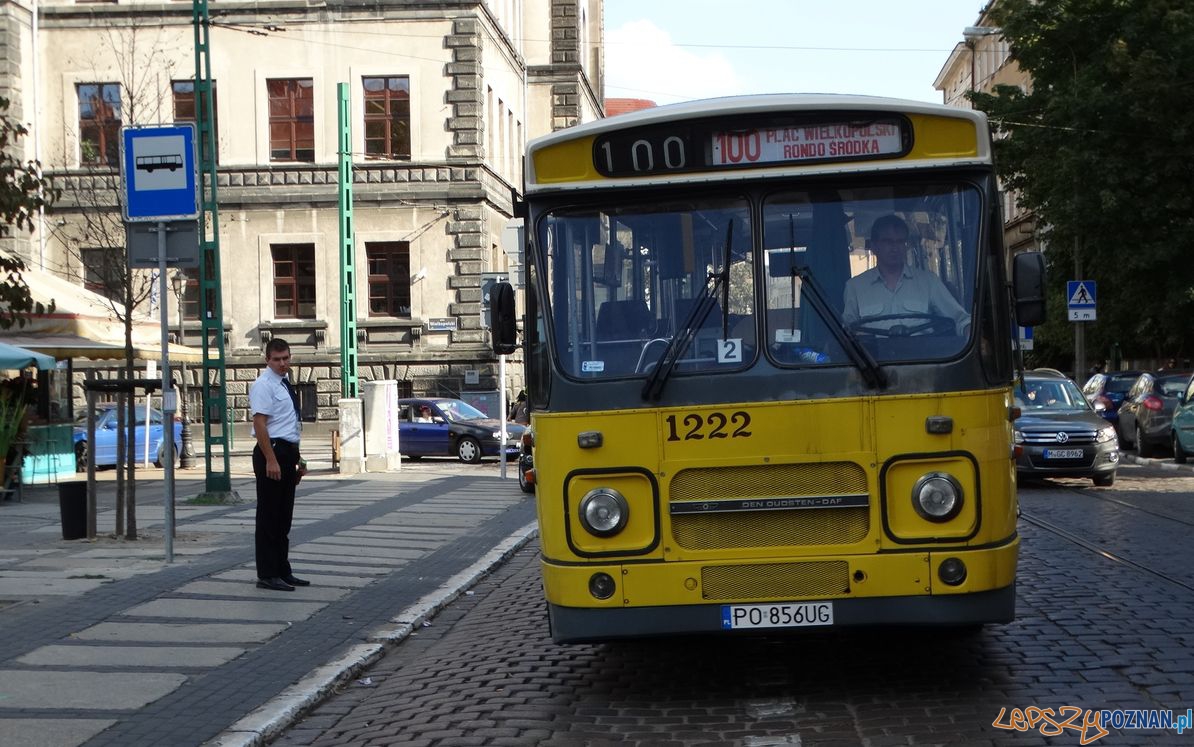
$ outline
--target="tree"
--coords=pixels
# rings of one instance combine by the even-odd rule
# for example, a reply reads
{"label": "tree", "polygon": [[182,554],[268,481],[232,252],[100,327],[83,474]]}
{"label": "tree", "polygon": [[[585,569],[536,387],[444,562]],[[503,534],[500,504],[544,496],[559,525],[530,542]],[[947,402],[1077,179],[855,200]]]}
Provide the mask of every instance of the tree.
{"label": "tree", "polygon": [[[11,120],[7,112],[11,102],[0,96],[0,215],[6,235],[13,225],[19,230],[32,231],[39,211],[50,206],[59,195],[49,179],[42,175],[40,163],[34,162],[22,162],[12,155],[21,138],[28,134],[27,128]],[[0,328],[6,329],[16,326],[24,326],[26,315],[46,313],[50,309],[32,300],[28,287],[21,276],[26,264],[18,257],[0,251]]]}
{"label": "tree", "polygon": [[1194,352],[1194,327],[1185,322],[1194,311],[1194,264],[1186,259],[1194,243],[1194,191],[1187,161],[1194,153],[1194,14],[1188,0],[1074,0],[1042,3],[1035,0],[1001,0],[991,11],[1017,63],[1032,78],[1031,91],[999,85],[992,94],[970,94],[976,107],[988,113],[998,132],[996,154],[1003,184],[1017,191],[1022,205],[1034,211],[1043,229],[1050,272],[1050,321],[1035,336],[1040,362],[1066,361],[1071,326],[1065,317],[1064,281],[1074,276],[1077,250],[1084,277],[1098,282],[1098,321],[1088,326],[1087,344],[1095,359],[1106,357],[1113,343],[1119,342],[1126,357],[1168,358]]}
{"label": "tree", "polygon": [[[98,283],[111,303],[112,314],[123,323],[125,340],[124,379],[136,377],[132,335],[137,309],[150,299],[158,285],[155,273],[128,267],[121,176],[114,151],[100,153],[76,133],[84,158],[81,170],[64,181],[64,215],[70,217],[54,232],[69,254],[73,255],[84,277]],[[91,109],[125,125],[169,121],[174,117],[168,88],[174,66],[169,53],[170,40],[162,28],[148,26],[136,18],[106,27],[95,48],[83,51],[99,59],[71,61],[97,71],[93,79],[105,81],[114,69],[120,91],[118,101],[104,101],[101,94],[91,101]],[[134,440],[125,438],[128,422],[136,422],[135,398],[129,396],[118,413],[117,464],[116,533],[131,539],[137,539],[135,466],[137,461]],[[63,152],[62,163],[70,163],[73,157]],[[165,432],[172,432],[167,422]]]}

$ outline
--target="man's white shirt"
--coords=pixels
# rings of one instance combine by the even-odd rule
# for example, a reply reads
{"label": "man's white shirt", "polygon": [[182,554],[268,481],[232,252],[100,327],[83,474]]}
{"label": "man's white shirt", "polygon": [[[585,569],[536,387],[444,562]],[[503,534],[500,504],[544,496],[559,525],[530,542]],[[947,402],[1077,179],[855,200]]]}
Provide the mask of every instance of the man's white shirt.
{"label": "man's white shirt", "polygon": [[267,416],[267,424],[268,434],[271,439],[281,439],[298,444],[301,436],[300,423],[292,398],[283,378],[267,367],[261,373],[249,390],[249,407],[252,415],[261,414]]}
{"label": "man's white shirt", "polygon": [[[846,284],[842,320],[847,325],[870,317],[903,314],[925,315],[930,314],[954,319],[957,334],[965,334],[971,316],[958,303],[936,274],[906,265],[894,290],[887,287],[877,267],[872,268],[849,280]],[[905,320],[896,319],[889,321],[877,322],[875,326],[886,327],[901,324],[915,324],[915,319]]]}

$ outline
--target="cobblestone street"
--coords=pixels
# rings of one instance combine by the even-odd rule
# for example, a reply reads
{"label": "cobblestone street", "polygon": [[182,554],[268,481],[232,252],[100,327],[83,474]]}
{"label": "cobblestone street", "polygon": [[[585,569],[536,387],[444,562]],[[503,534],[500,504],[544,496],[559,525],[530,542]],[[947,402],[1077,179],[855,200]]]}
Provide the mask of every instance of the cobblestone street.
{"label": "cobblestone street", "polygon": [[[1015,731],[1011,709],[1053,708],[1059,721],[1088,709],[1162,709],[1184,714],[1194,699],[1194,564],[1188,536],[1194,517],[1194,477],[1145,468],[1124,469],[1114,490],[1091,490],[1079,481],[1032,484],[1021,489],[1024,514],[1017,622],[980,631],[837,630],[790,637],[694,638],[563,647],[549,641],[534,546],[529,546],[376,665],[276,741],[276,745],[605,745],[705,745],[1080,744],[1083,716],[1050,740],[1048,723]],[[1183,744],[1191,738],[1171,730],[1112,730],[1100,743],[1118,745]],[[1089,726],[1085,739],[1097,737],[1098,726]]]}

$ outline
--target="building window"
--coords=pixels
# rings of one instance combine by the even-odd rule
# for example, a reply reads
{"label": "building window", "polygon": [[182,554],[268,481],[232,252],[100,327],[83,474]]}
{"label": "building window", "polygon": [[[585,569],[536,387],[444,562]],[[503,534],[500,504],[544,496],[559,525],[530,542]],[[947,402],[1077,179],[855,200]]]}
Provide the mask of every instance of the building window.
{"label": "building window", "polygon": [[[172,81],[174,117],[175,123],[192,122],[198,124],[198,108],[194,81]],[[212,109],[213,115],[212,132],[216,134],[218,144],[218,99],[216,87],[214,80],[211,85],[212,97]],[[218,146],[212,151],[218,164]],[[202,144],[206,147],[206,141]],[[199,157],[202,158],[202,150]]]}
{"label": "building window", "polygon": [[369,316],[411,317],[410,294],[410,266],[408,242],[367,242],[366,247],[368,274]]}
{"label": "building window", "polygon": [[411,156],[409,76],[363,77],[364,99],[364,109],[365,155],[369,159],[409,160]]}
{"label": "building window", "polygon": [[102,247],[85,247],[80,249],[79,257],[84,288],[111,300],[121,302],[123,276],[122,267],[125,260],[122,252]]}
{"label": "building window", "polygon": [[276,244],[271,246],[274,271],[274,290],[275,318],[292,318],[311,319],[315,318],[315,244]]}
{"label": "building window", "polygon": [[187,320],[196,320],[200,318],[199,268],[186,269],[180,268],[176,272],[185,280],[181,299],[176,299],[181,305],[183,318]]}
{"label": "building window", "polygon": [[270,160],[274,162],[314,162],[313,79],[276,79],[266,80],[269,98]]}
{"label": "building window", "polygon": [[80,163],[115,167],[119,166],[120,134],[122,123],[121,93],[119,83],[87,83],[77,85],[79,119]]}

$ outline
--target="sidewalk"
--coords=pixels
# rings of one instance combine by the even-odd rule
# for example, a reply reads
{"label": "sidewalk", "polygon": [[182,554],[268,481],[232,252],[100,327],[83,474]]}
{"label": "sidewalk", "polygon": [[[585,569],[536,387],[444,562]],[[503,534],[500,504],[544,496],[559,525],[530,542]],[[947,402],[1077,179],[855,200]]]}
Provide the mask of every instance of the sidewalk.
{"label": "sidewalk", "polygon": [[1121,462],[1140,465],[1161,467],[1161,469],[1181,471],[1194,472],[1194,462],[1188,462],[1185,464],[1179,464],[1175,462],[1172,456],[1162,458],[1140,457],[1133,451],[1121,451]]}
{"label": "sidewalk", "polygon": [[164,563],[161,471],[147,470],[138,479],[138,541],[112,538],[111,473],[103,473],[98,526],[103,534],[95,540],[62,541],[55,486],[27,487],[23,502],[0,501],[0,745],[250,745],[273,736],[330,690],[382,655],[386,647],[417,631],[427,618],[534,535],[534,502],[520,492],[512,471],[502,481],[495,461],[467,467],[448,460],[405,462],[398,472],[340,477],[316,453],[313,473],[299,486],[290,555],[296,572],[313,584],[289,593],[257,589],[253,567],[254,487],[243,456],[232,461],[232,484],[244,502],[233,506],[187,506],[182,500],[203,490],[202,469],[180,472],[174,564]]}

